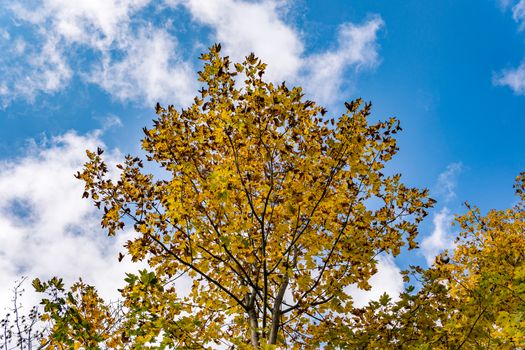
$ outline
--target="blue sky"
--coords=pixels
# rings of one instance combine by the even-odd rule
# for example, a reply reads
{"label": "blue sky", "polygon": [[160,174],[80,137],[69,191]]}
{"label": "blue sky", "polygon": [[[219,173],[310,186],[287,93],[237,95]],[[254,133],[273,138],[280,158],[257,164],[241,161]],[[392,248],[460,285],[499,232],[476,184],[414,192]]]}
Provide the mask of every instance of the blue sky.
{"label": "blue sky", "polygon": [[[512,186],[515,176],[524,169],[523,134],[525,120],[525,0],[430,1],[416,0],[391,1],[219,0],[212,1],[182,0],[94,0],[89,2],[60,0],[0,1],[0,216],[0,286],[10,284],[22,275],[45,277],[60,274],[71,280],[80,275],[100,285],[110,297],[116,285],[112,276],[130,268],[129,262],[115,266],[117,252],[131,232],[118,239],[106,239],[97,227],[98,213],[80,198],[82,187],[71,175],[85,162],[84,149],[104,145],[110,162],[117,162],[125,153],[138,153],[142,127],[150,125],[156,101],[184,108],[197,92],[196,71],[201,67],[197,56],[214,42],[222,42],[225,51],[237,60],[253,51],[269,64],[268,79],[302,85],[309,97],[322,102],[335,117],[343,111],[343,102],[358,97],[374,102],[374,120],[397,116],[404,130],[399,137],[400,152],[389,166],[390,171],[402,173],[407,184],[430,188],[438,204],[421,228],[422,250],[416,254],[416,262],[432,261],[434,255],[451,246],[454,229],[449,226],[453,214],[465,211],[462,203],[467,200],[485,209],[510,207],[515,201]],[[397,270],[408,262],[406,257],[396,261],[384,256],[377,284],[392,292],[400,288]]]}

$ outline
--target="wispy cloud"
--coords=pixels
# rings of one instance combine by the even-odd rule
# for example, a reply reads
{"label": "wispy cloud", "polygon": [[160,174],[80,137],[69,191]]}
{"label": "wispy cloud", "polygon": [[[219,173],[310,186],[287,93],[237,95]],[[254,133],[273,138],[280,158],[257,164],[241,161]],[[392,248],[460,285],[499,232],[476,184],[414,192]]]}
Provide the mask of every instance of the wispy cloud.
{"label": "wispy cloud", "polygon": [[[525,95],[525,60],[518,67],[505,69],[498,73],[494,73],[492,81],[495,86],[508,86],[516,95]],[[525,30],[525,0],[499,0],[500,7],[504,10],[508,10],[510,8],[512,13],[512,17],[517,24],[519,32]]]}
{"label": "wispy cloud", "polygon": [[523,62],[516,68],[506,69],[499,73],[494,75],[493,80],[494,85],[501,86],[507,86],[512,89],[515,94],[520,95],[525,95],[525,62]]}
{"label": "wispy cloud", "polygon": [[74,76],[97,85],[116,99],[123,101],[133,101],[151,106],[155,101],[186,104],[195,87],[193,70],[181,60],[177,40],[165,27],[143,21],[143,12],[150,4],[150,0],[121,1],[117,0],[98,0],[82,2],[58,0],[44,0],[29,7],[21,2],[13,2],[6,11],[19,23],[29,29],[31,41],[16,41],[6,29],[2,45],[4,54],[0,61],[1,85],[0,95],[4,107],[15,99],[23,98],[32,101],[39,93],[53,93],[65,89]]}
{"label": "wispy cloud", "polygon": [[463,169],[463,166],[461,162],[456,162],[448,165],[445,170],[439,175],[435,189],[435,193],[439,196],[446,202],[448,202],[456,197],[456,192],[457,180],[459,175]]}
{"label": "wispy cloud", "polygon": [[123,125],[122,120],[117,116],[113,114],[109,114],[102,118],[98,118],[101,123],[101,132],[104,132],[113,128],[120,127],[124,126]]}
{"label": "wispy cloud", "polygon": [[525,29],[525,0],[499,0],[498,3],[499,7],[504,11],[510,10],[512,14],[514,21],[518,23],[520,31]]}
{"label": "wispy cloud", "polygon": [[17,97],[21,97],[29,101],[33,101],[36,95],[41,92],[48,93],[53,93],[62,89],[64,85],[68,83],[72,75],[72,71],[62,53],[62,48],[59,47],[58,42],[55,37],[49,37],[36,47],[32,44],[19,37],[14,37],[7,35],[4,40],[0,40],[0,48],[3,53],[0,58],[0,99],[1,103],[4,107]]}
{"label": "wispy cloud", "polygon": [[332,103],[338,94],[341,88],[345,71],[352,67],[356,70],[368,69],[376,67],[380,61],[378,51],[377,35],[379,31],[384,25],[383,21],[379,16],[375,16],[362,24],[358,25],[350,23],[346,23],[341,26],[338,33],[337,47],[326,52],[305,58],[307,90],[312,91],[316,98],[325,103]]}
{"label": "wispy cloud", "polygon": [[525,0],[519,0],[512,8],[512,13],[513,19],[517,22],[519,26],[519,30],[522,31],[525,27]]}

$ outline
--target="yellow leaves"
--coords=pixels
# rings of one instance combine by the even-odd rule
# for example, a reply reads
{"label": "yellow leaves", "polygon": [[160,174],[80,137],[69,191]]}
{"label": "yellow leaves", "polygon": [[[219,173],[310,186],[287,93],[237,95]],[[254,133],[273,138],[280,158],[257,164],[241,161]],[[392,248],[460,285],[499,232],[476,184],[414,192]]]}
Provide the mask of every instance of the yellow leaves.
{"label": "yellow leaves", "polygon": [[113,348],[118,348],[121,344],[120,340],[118,320],[113,317],[118,317],[119,309],[112,309],[102,301],[93,287],[87,285],[80,281],[72,285],[70,289],[66,292],[61,281],[55,278],[47,282],[38,284],[38,292],[48,293],[49,298],[43,299],[44,312],[41,316],[41,320],[50,323],[49,334],[42,340],[42,345],[48,348],[93,349],[99,349],[106,344],[112,344]]}
{"label": "yellow leaves", "polygon": [[256,254],[248,254],[246,257],[246,262],[249,264],[254,264],[257,260],[256,256],[254,255]]}
{"label": "yellow leaves", "polygon": [[518,281],[522,281],[525,282],[525,263],[524,265],[518,266],[514,271],[514,279]]}
{"label": "yellow leaves", "polygon": [[[466,348],[491,347],[506,349],[520,348],[525,345],[524,338],[525,322],[522,321],[525,310],[523,303],[525,295],[525,259],[522,253],[525,246],[525,237],[523,227],[525,217],[523,206],[519,205],[506,210],[492,210],[486,216],[481,215],[479,209],[468,206],[469,211],[456,219],[461,230],[450,260],[436,259],[436,265],[425,271],[419,269],[419,279],[423,281],[420,291],[416,295],[405,294],[399,304],[413,305],[407,315],[394,318],[396,322],[402,322],[408,316],[410,320],[396,338],[398,342],[405,337],[404,332],[413,332],[416,324],[416,335],[409,338],[415,344],[435,342],[435,348],[446,348],[447,343],[461,344]],[[396,306],[391,308],[392,316],[396,310]],[[517,187],[524,186],[518,182]]]}
{"label": "yellow leaves", "polygon": [[108,209],[104,206],[105,213],[102,220],[102,227],[106,227],[110,226],[110,223],[119,221],[121,216],[120,215],[120,206],[116,205],[118,206],[112,206],[112,207]]}
{"label": "yellow leaves", "polygon": [[[78,177],[85,182],[86,193],[105,209],[102,224],[111,235],[129,221],[140,236],[126,245],[133,261],[147,258],[158,279],[166,280],[186,274],[193,278],[188,310],[199,313],[202,323],[188,328],[190,332],[199,332],[216,341],[223,334],[244,344],[251,329],[246,321],[255,309],[261,344],[268,344],[272,318],[279,316],[283,321],[277,338],[283,344],[287,333],[301,338],[305,329],[320,329],[339,317],[343,306],[329,302],[335,298],[345,300],[344,288],[356,282],[363,288],[369,288],[367,281],[375,270],[374,256],[381,250],[397,254],[406,240],[413,247],[418,223],[431,205],[427,192],[403,186],[399,176],[385,177],[380,171],[397,150],[393,135],[400,129],[395,119],[370,125],[367,119],[372,106],[359,100],[347,104],[348,112],[339,118],[325,119],[325,110],[312,101],[304,101],[302,89],[267,83],[262,79],[266,65],[252,54],[232,68],[228,57],[220,56],[218,45],[202,56],[205,65],[198,78],[205,84],[193,104],[180,112],[171,107],[156,106],[158,116],[151,129],[144,129],[143,147],[149,160],[155,162],[167,172],[159,179],[143,172],[141,160],[127,155],[118,182],[106,178],[107,169],[98,152],[88,152],[89,161]],[[136,336],[142,342],[172,322],[167,311],[177,303],[162,304],[168,294],[159,289],[148,289],[148,301],[136,286],[125,292],[135,326],[140,316],[157,315],[155,320],[149,319]],[[223,328],[210,320],[222,319],[216,315],[232,314],[242,321],[229,323]],[[308,315],[321,307],[326,324],[317,327],[315,319]],[[280,299],[285,291],[296,297],[286,307]],[[239,87],[236,74],[242,74],[246,81]],[[273,308],[287,311],[274,316]]]}
{"label": "yellow leaves", "polygon": [[125,245],[131,257],[131,260],[135,262],[135,261],[139,261],[144,259],[147,253],[144,248],[146,245],[144,240],[139,238],[132,241],[128,241]]}

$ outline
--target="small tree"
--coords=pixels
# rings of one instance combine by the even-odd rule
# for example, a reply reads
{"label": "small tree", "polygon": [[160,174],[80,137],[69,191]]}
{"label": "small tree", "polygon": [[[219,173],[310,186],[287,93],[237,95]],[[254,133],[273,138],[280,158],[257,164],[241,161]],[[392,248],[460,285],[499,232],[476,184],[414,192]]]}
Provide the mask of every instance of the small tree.
{"label": "small tree", "polygon": [[483,216],[479,209],[468,205],[468,212],[455,218],[460,230],[454,250],[447,254],[440,255],[429,269],[414,268],[414,276],[419,279],[419,289],[416,294],[413,287],[409,287],[394,304],[387,297],[379,302],[373,302],[365,308],[354,311],[354,320],[348,324],[346,330],[338,334],[347,349],[364,348],[388,348],[395,344],[401,348],[422,349],[523,349],[525,345],[525,172],[517,178],[515,187],[519,200],[514,207],[503,210],[491,210]]}
{"label": "small tree", "polygon": [[[304,98],[301,88],[264,82],[265,65],[251,53],[244,62],[231,65],[229,58],[220,55],[218,44],[201,57],[206,63],[198,79],[205,85],[190,107],[181,111],[157,105],[158,118],[151,129],[144,129],[143,147],[149,160],[158,163],[170,176],[160,179],[142,171],[142,161],[136,157],[127,156],[118,182],[106,177],[108,170],[101,157],[102,151],[88,153],[89,161],[77,176],[85,182],[86,192],[104,212],[102,224],[111,236],[130,222],[141,236],[127,243],[127,251],[134,261],[146,259],[152,270],[139,276],[129,275],[123,294],[130,312],[128,338],[143,344],[154,340],[166,345],[202,346],[211,342],[225,341],[238,347],[262,348],[268,345],[291,344],[295,347],[318,344],[332,328],[344,323],[353,307],[346,288],[354,283],[364,290],[369,288],[368,280],[376,271],[376,256],[381,253],[397,255],[404,244],[414,249],[417,226],[432,203],[427,191],[405,187],[400,175],[386,176],[382,173],[384,165],[397,151],[394,135],[401,129],[395,118],[369,125],[370,105],[358,100],[346,104],[347,111],[338,119],[327,118],[325,109]],[[177,297],[175,279],[183,273],[194,281],[188,297]]]}
{"label": "small tree", "polygon": [[45,327],[43,327],[40,317],[41,315],[37,306],[32,307],[28,313],[24,313],[23,306],[20,300],[24,293],[23,285],[28,277],[24,277],[16,283],[13,289],[12,306],[10,309],[0,321],[0,350],[11,350],[15,349],[24,350],[39,349],[43,348],[46,343],[44,339],[47,334]]}
{"label": "small tree", "polygon": [[54,277],[50,280],[42,283],[38,278],[33,281],[33,286],[37,292],[46,294],[46,298],[42,298],[43,312],[40,316],[40,320],[44,322],[45,336],[41,337],[41,344],[39,349],[88,349],[92,350],[99,349],[121,349],[124,345],[122,335],[126,333],[122,330],[124,320],[124,311],[120,302],[106,304],[99,296],[94,287],[86,284],[81,280],[75,283],[66,291],[62,279]]}

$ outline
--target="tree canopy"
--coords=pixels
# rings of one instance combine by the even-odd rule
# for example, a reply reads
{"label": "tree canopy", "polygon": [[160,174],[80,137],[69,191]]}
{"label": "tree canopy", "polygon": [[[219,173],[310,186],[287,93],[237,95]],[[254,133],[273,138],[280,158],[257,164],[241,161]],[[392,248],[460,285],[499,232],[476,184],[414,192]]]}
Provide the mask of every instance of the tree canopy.
{"label": "tree canopy", "polygon": [[[396,119],[370,122],[371,104],[356,100],[345,103],[346,111],[338,118],[329,117],[326,109],[305,98],[302,89],[264,81],[265,64],[251,53],[242,63],[232,63],[217,44],[201,57],[205,64],[198,77],[203,86],[193,104],[183,110],[157,105],[152,128],[145,128],[142,144],[147,160],[162,169],[155,174],[147,173],[140,157],[127,156],[114,177],[103,160],[103,149],[87,151],[88,161],[76,176],[85,183],[85,193],[103,213],[101,223],[111,237],[129,225],[138,235],[125,246],[133,261],[146,261],[148,268],[126,276],[120,304],[106,304],[92,287],[80,281],[67,290],[58,277],[47,282],[33,281],[36,291],[47,293],[42,314],[34,316],[49,324],[47,334],[40,336],[42,349],[214,348],[220,345],[238,349],[307,348],[515,348],[524,346],[524,211],[524,175],[518,178],[516,189],[521,201],[513,208],[481,215],[480,210],[469,207],[468,213],[456,219],[461,231],[453,251],[440,255],[429,269],[414,266],[404,274],[408,286],[397,302],[386,295],[362,308],[355,307],[348,287],[370,288],[369,280],[377,271],[378,254],[398,255],[404,245],[409,250],[417,247],[418,226],[434,202],[425,190],[404,185],[400,174],[386,175],[384,167],[397,151],[395,135],[401,129]],[[189,292],[177,288],[182,277],[192,281]]]}
{"label": "tree canopy", "polygon": [[[370,105],[357,100],[346,104],[347,111],[338,119],[328,119],[325,109],[306,99],[301,89],[263,81],[265,65],[252,54],[243,63],[231,64],[228,57],[220,56],[220,46],[216,45],[201,57],[206,63],[198,78],[204,85],[191,107],[181,111],[158,105],[153,128],[144,130],[143,146],[149,161],[154,161],[168,172],[167,178],[159,179],[143,172],[141,160],[128,156],[117,182],[106,177],[107,168],[99,153],[87,152],[90,160],[78,177],[86,182],[86,192],[105,212],[101,223],[111,236],[130,222],[141,236],[126,245],[133,260],[146,259],[160,288],[147,289],[139,298],[141,302],[162,301],[162,312],[146,307],[152,334],[165,344],[203,345],[224,339],[238,347],[248,343],[257,348],[264,345],[318,343],[328,329],[342,322],[353,306],[345,288],[354,284],[367,290],[369,277],[376,271],[376,256],[380,253],[399,254],[401,246],[415,247],[417,224],[432,204],[427,191],[404,186],[399,175],[385,176],[381,171],[397,150],[394,134],[401,130],[396,119],[369,124]],[[186,274],[194,280],[189,296],[178,299],[172,277]],[[183,314],[190,314],[201,323],[196,327],[189,327]],[[173,327],[185,329],[175,337],[167,329]],[[136,301],[126,306],[138,306]]]}

